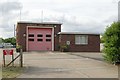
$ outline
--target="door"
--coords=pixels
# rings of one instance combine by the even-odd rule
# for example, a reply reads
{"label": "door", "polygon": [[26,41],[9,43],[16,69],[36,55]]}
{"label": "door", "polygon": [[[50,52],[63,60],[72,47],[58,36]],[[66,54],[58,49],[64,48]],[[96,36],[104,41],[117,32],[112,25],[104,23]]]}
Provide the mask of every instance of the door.
{"label": "door", "polygon": [[52,28],[28,28],[28,51],[51,51],[52,49]]}

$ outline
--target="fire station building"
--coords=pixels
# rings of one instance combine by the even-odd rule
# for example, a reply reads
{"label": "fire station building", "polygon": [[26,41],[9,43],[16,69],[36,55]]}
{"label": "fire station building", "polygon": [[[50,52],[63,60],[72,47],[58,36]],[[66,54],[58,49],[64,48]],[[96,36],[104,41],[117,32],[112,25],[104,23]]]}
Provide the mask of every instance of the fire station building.
{"label": "fire station building", "polygon": [[77,51],[86,52],[99,52],[100,50],[100,34],[94,33],[88,33],[72,32],[61,32],[61,25],[62,25],[61,23],[45,22],[38,23],[30,22],[22,22],[22,21],[17,23],[16,36],[16,41],[17,45],[23,46],[22,47],[23,51],[59,51],[60,49],[60,45],[67,45],[68,47],[68,51],[77,52],[75,51],[79,52]]}

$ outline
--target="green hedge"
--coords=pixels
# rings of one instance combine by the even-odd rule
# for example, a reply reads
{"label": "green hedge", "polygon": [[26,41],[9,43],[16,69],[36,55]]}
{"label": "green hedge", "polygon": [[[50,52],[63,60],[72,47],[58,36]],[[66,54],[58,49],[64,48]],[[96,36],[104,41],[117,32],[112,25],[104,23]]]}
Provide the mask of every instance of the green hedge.
{"label": "green hedge", "polygon": [[119,62],[120,60],[120,22],[115,22],[113,23],[109,26],[107,26],[106,30],[103,36],[104,43],[104,47],[103,51],[104,55],[103,55],[105,60],[111,63]]}

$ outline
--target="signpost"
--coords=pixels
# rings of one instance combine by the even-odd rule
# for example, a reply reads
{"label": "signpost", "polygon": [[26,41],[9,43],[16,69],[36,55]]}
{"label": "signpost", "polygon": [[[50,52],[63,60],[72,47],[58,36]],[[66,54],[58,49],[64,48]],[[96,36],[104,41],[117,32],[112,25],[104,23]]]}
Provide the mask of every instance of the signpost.
{"label": "signpost", "polygon": [[[12,65],[13,66],[14,66],[14,62],[18,57],[20,60],[19,64],[20,62],[20,67],[23,67],[23,52],[21,48],[20,51],[19,55],[14,58],[13,50],[3,50],[3,66],[5,67],[10,65],[11,63]],[[11,55],[12,57],[12,61],[9,61],[11,62],[6,65],[5,58],[6,55]]]}
{"label": "signpost", "polygon": [[[4,68],[6,64],[5,59],[6,54],[7,55],[11,55],[12,57],[12,61],[14,59],[13,50],[12,49],[10,50],[3,50],[3,64]],[[14,66],[14,62],[13,61],[12,66]]]}

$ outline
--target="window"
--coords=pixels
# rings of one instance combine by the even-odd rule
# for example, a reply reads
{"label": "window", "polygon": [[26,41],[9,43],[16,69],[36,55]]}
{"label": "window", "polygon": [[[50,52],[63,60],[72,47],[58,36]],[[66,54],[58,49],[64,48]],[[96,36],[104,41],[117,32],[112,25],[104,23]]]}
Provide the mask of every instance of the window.
{"label": "window", "polygon": [[46,37],[51,37],[51,35],[46,35]]}
{"label": "window", "polygon": [[37,41],[43,41],[43,39],[37,39]]}
{"label": "window", "polygon": [[34,34],[29,34],[28,36],[30,37],[34,37]]}
{"label": "window", "polygon": [[37,37],[43,37],[43,35],[42,34],[38,34]]}
{"label": "window", "polygon": [[46,39],[47,42],[51,41],[51,39]]}
{"label": "window", "polygon": [[88,36],[86,35],[76,35],[75,38],[75,44],[84,44],[82,45],[87,44],[88,44]]}
{"label": "window", "polygon": [[34,39],[29,39],[29,41],[34,41]]}

